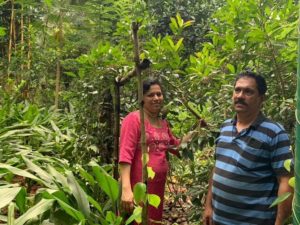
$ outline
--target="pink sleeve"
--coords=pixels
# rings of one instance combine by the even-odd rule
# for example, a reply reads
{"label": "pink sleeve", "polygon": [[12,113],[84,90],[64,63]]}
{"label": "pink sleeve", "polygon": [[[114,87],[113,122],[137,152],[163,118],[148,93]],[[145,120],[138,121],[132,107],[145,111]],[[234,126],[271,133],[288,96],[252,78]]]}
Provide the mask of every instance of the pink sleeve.
{"label": "pink sleeve", "polygon": [[140,126],[139,117],[137,113],[136,112],[132,112],[127,115],[124,119],[122,123],[120,135],[120,145],[119,158],[119,162],[123,162],[131,164],[134,157],[135,152],[138,146],[139,139],[140,133]]}

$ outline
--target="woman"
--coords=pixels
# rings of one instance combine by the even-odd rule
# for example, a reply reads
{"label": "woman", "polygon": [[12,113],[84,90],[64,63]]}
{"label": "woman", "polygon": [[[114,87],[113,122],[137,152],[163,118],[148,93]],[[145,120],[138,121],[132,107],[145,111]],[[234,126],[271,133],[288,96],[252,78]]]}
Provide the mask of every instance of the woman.
{"label": "woman", "polygon": [[[148,216],[149,220],[148,224],[161,224],[162,220],[164,192],[167,173],[169,168],[166,156],[166,152],[170,146],[178,146],[181,142],[173,136],[169,128],[167,121],[160,118],[159,114],[163,104],[163,95],[161,86],[158,80],[147,80],[143,82],[143,103],[145,123],[146,140],[149,156],[148,166],[152,168],[155,173],[154,179],[148,179],[147,184],[148,193],[158,195],[162,201],[157,209],[151,206],[148,207]],[[124,119],[122,123],[120,141],[120,155],[119,160],[122,185],[121,207],[127,212],[132,212],[134,207],[133,202],[133,186],[138,182],[142,182],[142,155],[140,141],[140,111],[135,111],[128,114]]]}

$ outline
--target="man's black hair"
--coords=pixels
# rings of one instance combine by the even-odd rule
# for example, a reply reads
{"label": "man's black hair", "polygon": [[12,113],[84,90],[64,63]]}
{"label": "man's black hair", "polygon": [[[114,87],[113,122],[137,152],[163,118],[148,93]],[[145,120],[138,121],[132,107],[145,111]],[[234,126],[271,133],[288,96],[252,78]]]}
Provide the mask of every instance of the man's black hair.
{"label": "man's black hair", "polygon": [[267,89],[267,85],[264,77],[251,71],[244,71],[237,75],[235,80],[234,85],[235,86],[237,81],[241,78],[245,77],[252,78],[255,80],[257,85],[258,91],[260,95],[264,95],[266,93]]}

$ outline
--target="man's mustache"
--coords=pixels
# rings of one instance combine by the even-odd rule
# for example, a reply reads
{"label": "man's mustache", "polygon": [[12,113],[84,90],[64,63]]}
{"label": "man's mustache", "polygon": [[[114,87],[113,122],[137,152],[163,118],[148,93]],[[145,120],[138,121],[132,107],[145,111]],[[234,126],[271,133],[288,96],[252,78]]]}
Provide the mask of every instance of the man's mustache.
{"label": "man's mustache", "polygon": [[247,104],[244,100],[240,99],[237,100],[233,103],[236,104],[241,104],[247,106]]}

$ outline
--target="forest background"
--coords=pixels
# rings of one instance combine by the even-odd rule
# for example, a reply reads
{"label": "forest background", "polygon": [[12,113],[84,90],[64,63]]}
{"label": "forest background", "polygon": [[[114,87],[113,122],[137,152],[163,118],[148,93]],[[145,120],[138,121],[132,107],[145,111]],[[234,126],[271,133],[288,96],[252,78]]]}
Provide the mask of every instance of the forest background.
{"label": "forest background", "polygon": [[[0,158],[0,223],[15,224],[120,224],[123,218],[117,215],[119,193],[116,168],[119,122],[128,112],[138,108],[137,99],[137,81],[134,69],[132,31],[132,22],[139,22],[140,58],[151,60],[150,68],[143,71],[143,77],[154,76],[162,80],[166,104],[163,113],[171,123],[173,133],[179,137],[194,128],[199,131],[190,144],[181,148],[183,157],[179,159],[171,157],[171,172],[168,179],[169,197],[175,204],[185,204],[189,223],[200,224],[201,212],[209,174],[213,161],[214,141],[221,123],[233,114],[231,106],[232,83],[236,74],[243,70],[250,70],[263,74],[267,81],[269,88],[263,110],[266,115],[283,124],[289,133],[294,147],[296,77],[297,67],[297,40],[298,4],[291,0],[147,0],[46,0],[42,1],[26,0],[0,0]],[[201,118],[207,123],[207,127],[199,127],[198,122]]]}

